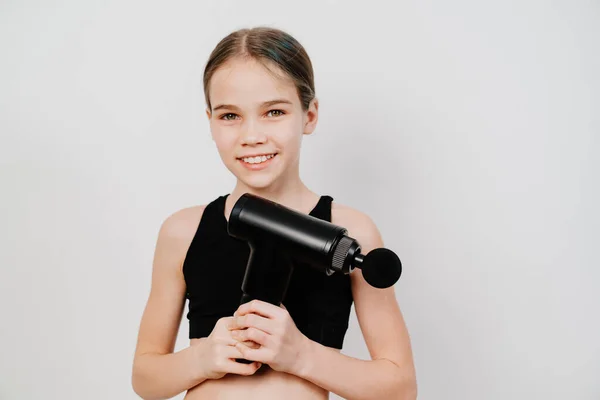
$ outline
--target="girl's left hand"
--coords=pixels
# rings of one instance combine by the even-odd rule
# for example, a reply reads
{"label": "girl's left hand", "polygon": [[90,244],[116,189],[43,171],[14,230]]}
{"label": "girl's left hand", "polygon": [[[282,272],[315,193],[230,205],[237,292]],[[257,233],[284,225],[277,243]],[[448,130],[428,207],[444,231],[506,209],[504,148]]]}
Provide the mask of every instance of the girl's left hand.
{"label": "girl's left hand", "polygon": [[[310,341],[306,336],[299,331],[286,308],[282,304],[281,308],[261,300],[253,300],[247,303],[240,305],[229,325],[229,329],[233,338],[239,342],[235,345],[247,360],[260,362],[268,365],[275,370],[297,375],[302,367],[303,360],[306,356]],[[259,346],[253,346],[247,342],[254,342]]]}

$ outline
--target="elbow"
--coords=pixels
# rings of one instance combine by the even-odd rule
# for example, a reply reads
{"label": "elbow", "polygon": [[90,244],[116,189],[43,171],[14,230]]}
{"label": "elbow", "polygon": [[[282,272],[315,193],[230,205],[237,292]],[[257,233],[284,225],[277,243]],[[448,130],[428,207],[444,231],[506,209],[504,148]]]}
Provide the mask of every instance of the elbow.
{"label": "elbow", "polygon": [[394,367],[391,381],[393,382],[389,387],[389,395],[383,396],[387,399],[392,400],[416,400],[418,392],[417,387],[417,382],[414,367],[410,366],[403,366],[388,359]]}
{"label": "elbow", "polygon": [[401,400],[416,400],[418,392],[416,377],[414,374],[399,374],[397,381],[397,395],[394,399]]}
{"label": "elbow", "polygon": [[415,368],[412,364],[406,365],[387,359],[393,366],[392,381],[393,383],[389,386],[389,395],[383,396],[387,399],[392,400],[416,400],[418,393],[416,374]]}
{"label": "elbow", "polygon": [[134,392],[140,398],[144,400],[157,400],[149,395],[144,384],[143,385],[143,380],[139,375],[138,371],[134,368],[131,379],[131,385]]}
{"label": "elbow", "polygon": [[144,376],[142,371],[138,364],[134,363],[132,370],[131,381],[131,385],[132,389],[135,393],[140,398],[144,400],[165,400],[165,397],[159,397],[152,393],[151,389],[148,384],[148,379]]}
{"label": "elbow", "polygon": [[144,384],[141,379],[136,379],[136,377],[132,376],[131,384],[133,390],[140,399],[147,400],[165,400],[166,398],[153,395]]}
{"label": "elbow", "polygon": [[133,376],[131,381],[132,385],[132,388],[134,392],[140,399],[147,400],[151,400],[151,398],[146,395],[138,380],[134,377]]}
{"label": "elbow", "polygon": [[138,379],[135,378],[135,376],[132,376],[131,385],[132,383],[132,388],[134,392],[140,399],[147,400],[151,400],[151,398],[147,396],[143,388]]}

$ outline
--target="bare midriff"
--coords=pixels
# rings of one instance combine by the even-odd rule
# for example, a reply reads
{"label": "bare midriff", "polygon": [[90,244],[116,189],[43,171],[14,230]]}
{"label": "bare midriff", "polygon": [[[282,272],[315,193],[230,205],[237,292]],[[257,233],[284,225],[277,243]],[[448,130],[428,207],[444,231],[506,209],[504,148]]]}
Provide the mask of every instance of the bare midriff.
{"label": "bare midriff", "polygon": [[[184,400],[203,400],[207,399],[232,400],[257,400],[274,399],[297,400],[327,400],[329,393],[313,383],[293,375],[282,372],[276,371],[264,364],[255,374],[248,376],[228,374],[219,379],[205,381],[188,391]],[[192,345],[196,339],[191,339]]]}

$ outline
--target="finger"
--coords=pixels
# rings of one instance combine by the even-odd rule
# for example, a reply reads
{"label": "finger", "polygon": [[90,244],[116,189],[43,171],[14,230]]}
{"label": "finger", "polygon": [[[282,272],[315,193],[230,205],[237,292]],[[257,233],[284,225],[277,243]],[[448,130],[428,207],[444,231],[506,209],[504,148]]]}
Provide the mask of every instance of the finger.
{"label": "finger", "polygon": [[242,375],[251,375],[255,373],[262,365],[262,363],[255,361],[249,364],[239,362],[232,360],[229,364],[227,369],[229,373],[237,374]]}
{"label": "finger", "polygon": [[232,338],[233,338],[241,342],[247,341],[251,341],[258,344],[262,346],[267,346],[269,342],[270,335],[263,331],[253,327],[251,327],[244,330],[235,330],[231,331]]}
{"label": "finger", "polygon": [[235,316],[242,316],[251,313],[260,315],[266,318],[270,318],[271,319],[279,317],[282,315],[282,309],[270,303],[258,300],[253,300],[251,301],[240,305],[234,315]]}
{"label": "finger", "polygon": [[252,348],[258,348],[262,346],[252,341],[236,341],[236,343],[231,346],[235,347],[235,344],[239,343],[242,344],[247,347]]}
{"label": "finger", "polygon": [[229,334],[229,336],[227,333],[223,333],[213,339],[220,344],[222,344],[230,346],[234,346],[238,341]]}
{"label": "finger", "polygon": [[223,351],[219,353],[219,357],[225,358],[233,360],[240,358],[244,358],[243,354],[241,352],[237,346],[240,343],[236,341],[233,345],[222,346],[224,347],[221,350]]}
{"label": "finger", "polygon": [[249,360],[268,364],[267,356],[269,351],[265,347],[261,347],[257,349],[247,347],[240,343],[238,343],[235,347],[242,354],[242,358]]}
{"label": "finger", "polygon": [[238,342],[250,348],[256,349],[261,347],[262,346],[252,341],[245,341],[243,342]]}
{"label": "finger", "polygon": [[227,327],[230,331],[237,330],[246,329],[251,327],[259,329],[265,332],[270,334],[274,332],[275,324],[276,321],[256,314],[247,314],[234,317]]}

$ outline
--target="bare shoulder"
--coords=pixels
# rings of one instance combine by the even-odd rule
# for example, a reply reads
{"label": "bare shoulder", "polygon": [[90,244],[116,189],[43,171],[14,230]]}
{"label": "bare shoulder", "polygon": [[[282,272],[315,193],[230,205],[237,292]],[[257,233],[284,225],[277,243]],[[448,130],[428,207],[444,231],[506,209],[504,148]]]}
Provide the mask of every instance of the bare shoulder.
{"label": "bare shoulder", "polygon": [[198,227],[198,225],[202,217],[206,205],[199,205],[195,206],[187,207],[174,212],[168,216],[163,222],[160,229],[162,234],[173,239],[184,240],[191,240],[190,236],[193,237]]}
{"label": "bare shoulder", "polygon": [[206,205],[197,205],[183,208],[168,215],[161,225],[159,232],[157,248],[169,249],[170,254],[178,254],[179,257],[177,265],[181,269],[184,258],[191,243],[196,233]]}
{"label": "bare shoulder", "polygon": [[382,238],[379,230],[372,218],[364,212],[350,206],[334,202],[332,202],[332,223],[345,228],[348,230],[348,234],[359,242],[364,252],[374,248],[383,246]]}

